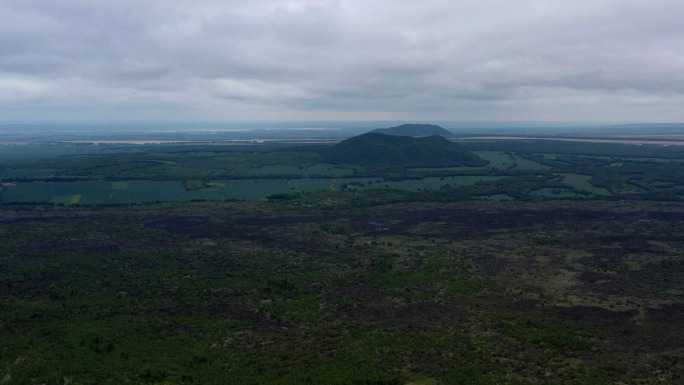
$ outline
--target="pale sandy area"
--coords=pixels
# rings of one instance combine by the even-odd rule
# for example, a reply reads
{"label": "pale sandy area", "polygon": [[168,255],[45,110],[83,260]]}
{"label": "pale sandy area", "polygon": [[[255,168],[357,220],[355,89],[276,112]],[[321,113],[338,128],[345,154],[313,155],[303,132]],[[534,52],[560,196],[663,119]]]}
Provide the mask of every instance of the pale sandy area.
{"label": "pale sandy area", "polygon": [[150,144],[181,144],[204,143],[209,143],[211,142],[199,141],[184,141],[162,140],[86,140],[82,141],[64,141],[60,143],[88,144],[100,145],[103,144],[133,144],[137,145]]}
{"label": "pale sandy area", "polygon": [[665,140],[615,139],[573,138],[541,137],[513,136],[475,136],[471,137],[461,137],[457,140],[549,140],[554,141],[577,142],[600,143],[611,143],[628,144],[641,145],[646,144],[666,146],[684,146],[684,141],[672,140]]}
{"label": "pale sandy area", "polygon": [[189,140],[185,141],[175,140],[94,140],[72,141],[64,141],[60,143],[85,144],[101,145],[122,144],[140,145],[153,144],[206,144],[221,145],[258,144],[270,142],[289,143],[308,143],[312,144],[319,143],[336,143],[341,141],[343,139],[310,139],[306,138],[302,139],[277,139],[255,138],[248,139],[237,139],[213,141],[193,141]]}

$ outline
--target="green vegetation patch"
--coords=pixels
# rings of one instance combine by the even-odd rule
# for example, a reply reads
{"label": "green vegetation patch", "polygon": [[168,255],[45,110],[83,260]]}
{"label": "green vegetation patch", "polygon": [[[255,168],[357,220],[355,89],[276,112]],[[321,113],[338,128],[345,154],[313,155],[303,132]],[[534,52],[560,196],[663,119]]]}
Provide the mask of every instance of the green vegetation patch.
{"label": "green vegetation patch", "polygon": [[570,189],[564,188],[544,188],[540,189],[534,190],[530,192],[530,195],[548,198],[557,198],[559,199],[564,198],[568,198],[583,197],[584,195],[578,193]]}
{"label": "green vegetation patch", "polygon": [[563,177],[562,183],[568,185],[577,190],[582,190],[598,195],[611,195],[610,191],[604,188],[594,186],[594,185],[589,182],[592,178],[590,175],[584,175],[572,173],[560,173]]}
{"label": "green vegetation patch", "polygon": [[380,288],[413,298],[432,299],[438,296],[452,297],[458,295],[471,295],[493,287],[493,285],[485,279],[476,275],[472,265],[466,259],[447,253],[431,253],[416,260],[405,260],[396,254],[381,254],[373,256],[369,261],[369,269],[374,281]]}
{"label": "green vegetation patch", "polygon": [[562,351],[579,351],[591,349],[594,345],[589,339],[590,335],[586,332],[580,331],[558,323],[553,321],[547,321],[531,318],[510,318],[504,321],[502,332],[506,335],[515,338],[521,342],[535,345],[544,348]]}
{"label": "green vegetation patch", "polygon": [[[369,382],[383,384],[602,384],[677,383],[681,369],[677,347],[681,345],[682,204],[638,202],[517,202],[423,203],[419,202],[345,208],[289,206],[273,202],[221,202],[112,207],[5,206],[0,221],[0,366],[9,383],[264,384],[349,384]],[[651,355],[633,365],[646,345]],[[318,197],[355,196],[354,192]],[[519,258],[520,252],[529,252],[534,258]]]}
{"label": "green vegetation patch", "polygon": [[14,179],[37,178],[48,178],[53,176],[61,170],[53,169],[36,169],[26,168],[4,167],[0,167],[0,179]]}
{"label": "green vegetation patch", "polygon": [[[307,192],[322,190],[337,190],[344,189],[355,190],[394,189],[406,191],[437,190],[445,186],[466,186],[482,182],[493,181],[503,178],[491,176],[454,176],[452,177],[433,177],[395,181],[386,181],[382,178],[302,178],[242,179],[218,180],[207,182],[200,180],[174,181],[141,181],[137,180],[113,182],[98,181],[58,182],[34,182],[5,185],[0,198],[2,203],[49,203],[65,205],[74,204],[94,205],[103,204],[136,204],[148,202],[181,202],[197,200],[215,201],[234,200],[262,200],[274,195]],[[74,195],[80,195],[79,200],[73,201]]]}
{"label": "green vegetation patch", "polygon": [[518,154],[509,152],[495,151],[476,151],[473,152],[490,163],[485,167],[503,170],[511,169],[524,170],[540,170],[549,169],[550,167],[535,161],[524,158]]}
{"label": "green vegetation patch", "polygon": [[515,200],[515,198],[509,195],[505,194],[493,194],[491,195],[475,196],[472,198],[478,200],[493,201],[511,201]]}
{"label": "green vegetation patch", "polygon": [[289,175],[312,176],[331,176],[336,177],[349,176],[353,175],[354,171],[353,169],[345,168],[339,168],[331,164],[319,163],[312,166],[277,165],[267,165],[259,167],[253,167],[249,169],[249,175]]}
{"label": "green vegetation patch", "polygon": [[187,180],[185,181],[184,182],[184,186],[187,191],[193,191],[202,189],[208,187],[208,184],[201,180]]}
{"label": "green vegetation patch", "polygon": [[128,190],[130,187],[130,181],[115,181],[110,183],[113,185],[111,186],[113,190]]}

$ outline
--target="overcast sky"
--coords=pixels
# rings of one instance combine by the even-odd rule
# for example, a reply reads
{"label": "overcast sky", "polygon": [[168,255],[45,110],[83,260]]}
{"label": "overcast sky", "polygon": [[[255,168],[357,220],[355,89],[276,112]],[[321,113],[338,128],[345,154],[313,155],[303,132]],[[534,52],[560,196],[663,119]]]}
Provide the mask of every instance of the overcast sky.
{"label": "overcast sky", "polygon": [[684,0],[479,0],[239,1],[115,0],[0,0],[0,122],[91,121],[168,121],[443,120],[476,121],[520,120],[531,121],[682,122],[684,113]]}

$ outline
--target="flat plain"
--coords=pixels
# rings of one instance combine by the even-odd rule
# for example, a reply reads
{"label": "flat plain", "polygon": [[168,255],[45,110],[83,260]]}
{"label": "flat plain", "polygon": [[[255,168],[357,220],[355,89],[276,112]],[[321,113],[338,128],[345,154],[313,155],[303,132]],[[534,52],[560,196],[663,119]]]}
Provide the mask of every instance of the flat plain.
{"label": "flat plain", "polygon": [[[98,147],[79,145],[15,157],[1,153],[0,240],[0,378],[7,384],[65,383],[74,384],[130,383],[175,384],[670,384],[682,382],[684,371],[684,205],[680,148],[575,143],[551,144],[531,141],[463,144],[491,161],[484,167],[377,167],[320,163],[320,150],[271,148],[247,151],[212,147]],[[233,185],[245,184],[244,201],[216,194]],[[258,193],[254,185],[285,185],[282,190]],[[132,194],[136,186],[150,185],[143,199]],[[40,198],[25,199],[40,190]],[[172,183],[175,191],[160,187]]]}

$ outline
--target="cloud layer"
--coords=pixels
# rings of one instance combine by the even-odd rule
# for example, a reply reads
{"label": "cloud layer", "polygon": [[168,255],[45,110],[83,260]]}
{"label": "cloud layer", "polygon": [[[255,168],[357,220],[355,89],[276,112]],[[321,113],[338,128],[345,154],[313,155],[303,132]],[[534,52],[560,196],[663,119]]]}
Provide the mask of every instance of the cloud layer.
{"label": "cloud layer", "polygon": [[684,31],[681,20],[684,2],[677,0],[640,1],[632,0],[519,1],[491,0],[449,2],[432,0],[298,1],[181,1],[119,0],[111,3],[82,0],[0,0],[0,108],[1,120],[122,120],[367,120],[372,119],[421,120],[684,121]]}

